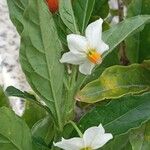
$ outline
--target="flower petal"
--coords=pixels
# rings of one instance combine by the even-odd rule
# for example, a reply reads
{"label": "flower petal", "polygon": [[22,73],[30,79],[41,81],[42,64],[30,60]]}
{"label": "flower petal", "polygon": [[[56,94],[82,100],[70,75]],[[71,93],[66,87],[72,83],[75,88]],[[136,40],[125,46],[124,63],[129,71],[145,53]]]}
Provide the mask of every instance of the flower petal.
{"label": "flower petal", "polygon": [[105,44],[102,40],[98,46],[97,46],[96,50],[101,54],[102,54],[109,49],[109,47],[106,43]]}
{"label": "flower petal", "polygon": [[79,70],[82,74],[86,75],[90,75],[92,71],[93,67],[94,69],[95,64],[92,63],[87,60],[85,62],[79,66]]}
{"label": "flower petal", "polygon": [[87,41],[88,40],[84,37],[80,35],[75,34],[71,34],[67,36],[67,38],[68,46],[71,52],[75,54],[78,53],[85,53],[87,49],[87,43],[88,45]]}
{"label": "flower petal", "polygon": [[102,34],[102,25],[103,21],[101,18],[96,21],[88,25],[88,27],[87,27],[85,32],[86,36],[86,37],[88,40],[90,44],[90,47],[95,48],[98,46],[101,40]]}
{"label": "flower petal", "polygon": [[100,131],[102,135],[103,134],[105,133],[105,129],[103,128],[102,124],[99,124],[98,129],[99,127],[99,133]]}
{"label": "flower petal", "polygon": [[85,145],[88,146],[93,147],[91,148],[96,149],[102,147],[106,142],[112,138],[112,135],[108,133],[105,134],[105,131],[101,124],[97,127],[97,126],[89,128],[85,131],[83,137]]}
{"label": "flower petal", "polygon": [[87,145],[91,145],[94,139],[98,137],[97,136],[98,134],[103,135],[105,131],[101,124],[98,126],[94,126],[87,129],[84,133],[83,137],[84,141],[86,144]]}
{"label": "flower petal", "polygon": [[65,63],[74,64],[78,65],[83,63],[86,59],[86,54],[85,56],[83,55],[78,54],[74,54],[71,52],[67,52],[66,54],[65,52],[60,60],[61,63]]}
{"label": "flower petal", "polygon": [[106,133],[102,135],[97,135],[97,138],[94,140],[93,141],[91,146],[93,149],[97,149],[105,145],[109,140],[113,138],[112,134],[108,133]]}
{"label": "flower petal", "polygon": [[56,146],[65,150],[81,150],[79,149],[84,148],[84,143],[82,138],[75,138],[77,137],[69,139],[63,139],[62,137],[62,141],[55,143],[54,142],[54,146]]}

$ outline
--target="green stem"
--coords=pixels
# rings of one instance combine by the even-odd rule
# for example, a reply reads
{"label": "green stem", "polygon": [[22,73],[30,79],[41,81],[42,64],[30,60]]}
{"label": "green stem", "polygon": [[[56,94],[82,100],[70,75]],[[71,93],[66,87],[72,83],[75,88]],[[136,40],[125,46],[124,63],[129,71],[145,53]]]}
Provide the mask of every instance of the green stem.
{"label": "green stem", "polygon": [[81,137],[82,139],[83,135],[81,131],[76,124],[72,121],[70,121],[70,122],[74,128],[77,132],[80,137]]}
{"label": "green stem", "polygon": [[87,76],[80,74],[79,75],[77,81],[76,89],[78,89],[75,91],[79,91],[81,87],[88,77],[89,76]]}
{"label": "green stem", "polygon": [[66,86],[66,96],[65,103],[66,107],[65,105],[66,110],[65,113],[66,111],[65,117],[65,121],[69,122],[67,121],[71,119],[72,119],[74,114],[73,112],[74,112],[75,101],[74,98],[75,90],[76,80],[77,70],[76,66],[73,66],[72,71],[72,73],[70,79],[69,84],[70,85]]}
{"label": "green stem", "polygon": [[[54,129],[55,131],[54,132],[55,134],[53,142],[57,142],[61,140],[62,136],[62,132],[58,131],[56,127]],[[51,150],[60,150],[60,148],[56,147],[52,144]]]}

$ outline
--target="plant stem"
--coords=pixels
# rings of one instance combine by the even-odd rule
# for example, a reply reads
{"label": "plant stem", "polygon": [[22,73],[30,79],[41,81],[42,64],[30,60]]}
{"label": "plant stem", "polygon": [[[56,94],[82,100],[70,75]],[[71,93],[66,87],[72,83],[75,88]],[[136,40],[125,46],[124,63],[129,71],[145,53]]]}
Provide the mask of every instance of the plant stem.
{"label": "plant stem", "polygon": [[[126,48],[125,41],[122,41],[119,46],[119,51],[120,59],[120,63],[123,65],[128,65],[129,63],[129,61],[126,55]],[[124,17],[124,13],[123,9],[124,11],[124,6],[122,0],[117,0],[118,4],[118,10],[119,22],[123,21]]]}
{"label": "plant stem", "polygon": [[117,0],[118,4],[118,10],[119,22],[123,21],[124,16],[123,7],[124,7],[123,4],[122,0]]}
{"label": "plant stem", "polygon": [[77,71],[77,67],[75,66],[71,66],[73,67],[72,70],[71,78],[70,87],[74,87],[76,81]]}
{"label": "plant stem", "polygon": [[76,124],[72,121],[70,121],[70,122],[74,128],[77,132],[80,137],[81,137],[82,139],[83,135],[81,131]]}

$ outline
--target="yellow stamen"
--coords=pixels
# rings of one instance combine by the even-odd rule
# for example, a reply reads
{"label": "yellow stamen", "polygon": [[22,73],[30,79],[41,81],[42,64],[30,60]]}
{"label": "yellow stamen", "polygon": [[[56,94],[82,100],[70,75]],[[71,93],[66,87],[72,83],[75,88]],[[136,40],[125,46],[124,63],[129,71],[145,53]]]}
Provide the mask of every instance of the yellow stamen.
{"label": "yellow stamen", "polygon": [[94,49],[90,49],[88,53],[87,52],[87,57],[91,62],[95,64],[99,64],[100,63],[102,58],[101,59],[101,54],[99,53]]}
{"label": "yellow stamen", "polygon": [[91,147],[88,147],[80,149],[81,150],[92,150],[92,148]]}

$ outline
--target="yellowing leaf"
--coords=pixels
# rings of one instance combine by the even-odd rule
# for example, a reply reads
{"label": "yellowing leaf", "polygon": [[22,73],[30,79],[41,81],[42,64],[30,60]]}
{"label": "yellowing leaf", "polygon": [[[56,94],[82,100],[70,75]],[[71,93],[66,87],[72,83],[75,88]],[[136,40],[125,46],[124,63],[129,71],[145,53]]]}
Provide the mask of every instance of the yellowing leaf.
{"label": "yellowing leaf", "polygon": [[122,96],[128,94],[138,94],[149,90],[150,88],[150,61],[146,61],[142,64],[133,64],[129,66],[120,66],[118,65],[107,68],[98,79],[89,83],[78,93],[77,98],[80,101],[88,103],[93,103],[107,99],[114,99]]}

